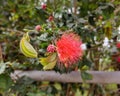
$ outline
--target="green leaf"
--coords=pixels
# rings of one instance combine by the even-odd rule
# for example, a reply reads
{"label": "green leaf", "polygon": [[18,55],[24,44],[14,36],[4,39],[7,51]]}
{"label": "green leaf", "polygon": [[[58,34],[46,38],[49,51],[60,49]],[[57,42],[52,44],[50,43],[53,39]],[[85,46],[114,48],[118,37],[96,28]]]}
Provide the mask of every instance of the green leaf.
{"label": "green leaf", "polygon": [[43,69],[46,70],[53,69],[55,67],[57,60],[57,59],[49,63],[47,64],[49,65],[44,66]]}
{"label": "green leaf", "polygon": [[62,86],[58,83],[55,83],[54,86],[57,90],[62,90]]}
{"label": "green leaf", "polygon": [[30,42],[30,38],[29,33],[28,31],[25,35],[24,33],[24,36],[28,42]]}
{"label": "green leaf", "polygon": [[47,57],[41,57],[43,58],[39,58],[41,65],[43,65],[44,66],[48,64],[48,62],[46,58]]}
{"label": "green leaf", "polygon": [[56,53],[52,53],[46,57],[38,58],[40,59],[40,63],[44,66],[49,64],[49,63],[54,61],[56,59],[57,55]]}
{"label": "green leaf", "polygon": [[4,62],[0,62],[0,74],[2,74],[5,70],[7,64],[9,64],[9,62],[5,62],[4,64]]}
{"label": "green leaf", "polygon": [[5,74],[1,74],[0,77],[0,90],[4,90],[2,91],[8,90],[10,86],[11,86],[13,82],[10,77],[10,76]]}
{"label": "green leaf", "polygon": [[92,75],[84,71],[82,73],[81,71],[81,76],[84,81],[87,80],[92,80],[93,76],[92,78]]}

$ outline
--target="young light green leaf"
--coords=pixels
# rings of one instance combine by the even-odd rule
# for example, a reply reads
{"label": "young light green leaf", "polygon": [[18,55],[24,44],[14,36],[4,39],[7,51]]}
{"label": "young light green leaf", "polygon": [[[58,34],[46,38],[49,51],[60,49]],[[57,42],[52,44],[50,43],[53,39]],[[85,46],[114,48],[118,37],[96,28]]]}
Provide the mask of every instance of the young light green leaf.
{"label": "young light green leaf", "polygon": [[52,53],[46,57],[40,58],[40,63],[44,66],[48,65],[49,63],[55,61],[53,60],[57,59],[57,54],[56,53]]}
{"label": "young light green leaf", "polygon": [[26,37],[27,38],[23,37],[20,42],[20,49],[23,54],[27,57],[33,58],[37,58],[37,54],[38,55],[36,51],[30,43],[26,40],[28,38]]}
{"label": "young light green leaf", "polygon": [[51,62],[47,65],[42,68],[45,70],[49,70],[54,68],[56,64],[57,60],[58,59],[54,60],[55,61]]}

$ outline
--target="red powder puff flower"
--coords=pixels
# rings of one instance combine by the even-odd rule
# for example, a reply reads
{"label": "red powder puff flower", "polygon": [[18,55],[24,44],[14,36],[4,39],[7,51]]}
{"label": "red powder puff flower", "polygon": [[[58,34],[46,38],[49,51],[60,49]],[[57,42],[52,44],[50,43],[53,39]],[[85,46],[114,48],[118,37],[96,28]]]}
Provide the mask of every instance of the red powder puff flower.
{"label": "red powder puff flower", "polygon": [[120,42],[117,42],[116,47],[119,48],[120,48]]}
{"label": "red powder puff flower", "polygon": [[120,63],[120,56],[118,56],[116,61]]}
{"label": "red powder puff flower", "polygon": [[56,49],[54,45],[50,44],[47,48],[47,52],[51,52],[49,53],[55,52]]}
{"label": "red powder puff flower", "polygon": [[80,38],[77,34],[71,33],[65,33],[67,34],[63,34],[60,39],[56,42],[56,48],[60,62],[64,64],[66,66],[64,67],[69,67],[69,66],[78,62],[78,60],[80,60],[83,54],[83,51],[81,47],[82,42],[81,42]]}

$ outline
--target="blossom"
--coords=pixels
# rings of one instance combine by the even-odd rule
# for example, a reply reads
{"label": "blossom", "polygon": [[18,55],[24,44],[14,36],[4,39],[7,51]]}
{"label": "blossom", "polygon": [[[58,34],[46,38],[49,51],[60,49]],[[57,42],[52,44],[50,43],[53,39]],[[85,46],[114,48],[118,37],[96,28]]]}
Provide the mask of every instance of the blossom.
{"label": "blossom", "polygon": [[38,24],[35,28],[35,30],[40,31],[41,30],[41,26],[39,25]]}
{"label": "blossom", "polygon": [[53,44],[49,44],[51,45],[48,45],[47,50],[47,52],[51,52],[49,53],[54,52],[55,52],[56,49],[54,45]]}
{"label": "blossom", "polygon": [[82,48],[81,47],[82,43],[79,36],[77,34],[71,33],[66,33],[62,35],[61,38],[56,41],[56,50],[58,54],[59,60],[59,61],[65,65],[65,67],[69,67],[71,65],[76,63],[82,58],[83,52]]}
{"label": "blossom", "polygon": [[120,42],[117,42],[116,47],[119,48],[120,48]]}

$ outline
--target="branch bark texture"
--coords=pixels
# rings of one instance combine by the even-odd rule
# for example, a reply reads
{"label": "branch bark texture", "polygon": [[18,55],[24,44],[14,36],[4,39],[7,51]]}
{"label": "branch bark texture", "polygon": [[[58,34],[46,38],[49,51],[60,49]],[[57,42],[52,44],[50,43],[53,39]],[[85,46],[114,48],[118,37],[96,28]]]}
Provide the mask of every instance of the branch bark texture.
{"label": "branch bark texture", "polygon": [[[23,76],[26,76],[37,81],[51,81],[56,82],[71,83],[82,83],[83,81],[81,77],[81,73],[77,71],[73,71],[69,73],[65,74],[66,73],[62,74],[58,73],[59,72],[51,71],[35,71],[37,70],[30,71],[26,71],[16,70],[15,72],[11,74],[11,77],[14,79],[18,79]],[[89,71],[87,72],[93,75],[93,79],[92,80],[88,80],[85,82],[90,83],[113,83],[120,84],[120,71],[111,72],[99,71]]]}

